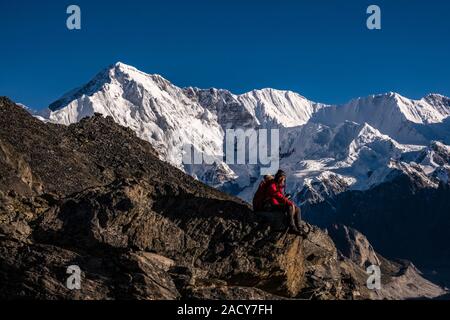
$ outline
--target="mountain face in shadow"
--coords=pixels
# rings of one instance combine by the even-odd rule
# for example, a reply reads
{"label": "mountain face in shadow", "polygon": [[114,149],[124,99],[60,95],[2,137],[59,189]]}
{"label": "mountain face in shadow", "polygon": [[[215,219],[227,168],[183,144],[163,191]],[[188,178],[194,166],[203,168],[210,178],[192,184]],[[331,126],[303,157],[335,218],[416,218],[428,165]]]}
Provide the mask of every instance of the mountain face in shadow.
{"label": "mountain face in shadow", "polygon": [[[303,236],[290,232],[284,219],[278,216],[256,214],[243,201],[210,188],[161,160],[148,142],[138,139],[132,130],[118,125],[111,118],[95,115],[68,126],[40,122],[7,98],[0,98],[0,299],[11,299],[285,299],[294,298],[337,299],[399,299],[440,296],[445,293],[443,289],[425,280],[409,262],[391,262],[378,254],[357,230],[339,227],[331,237],[316,227],[310,226],[311,231]],[[367,288],[365,266],[380,262],[383,288],[372,291]],[[80,289],[73,290],[66,284],[73,266],[80,271]],[[338,240],[338,249],[331,238]],[[351,241],[353,237],[362,241]]]}
{"label": "mountain face in shadow", "polygon": [[448,231],[450,227],[450,202],[450,187],[448,183],[441,182],[438,187],[433,187],[426,183],[418,176],[408,174],[404,172],[399,172],[392,179],[366,191],[347,191],[333,196],[308,203],[304,205],[304,216],[309,222],[326,228],[338,222],[352,227],[365,234],[377,250],[388,257],[405,258],[412,260],[415,264],[429,266],[450,264],[450,251],[448,245],[450,238]]}

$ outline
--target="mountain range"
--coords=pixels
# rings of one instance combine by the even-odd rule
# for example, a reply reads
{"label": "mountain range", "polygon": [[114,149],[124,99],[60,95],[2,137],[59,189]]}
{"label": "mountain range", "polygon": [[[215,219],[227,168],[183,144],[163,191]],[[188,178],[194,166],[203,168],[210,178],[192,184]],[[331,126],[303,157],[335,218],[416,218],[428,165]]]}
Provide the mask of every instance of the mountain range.
{"label": "mountain range", "polygon": [[[437,94],[430,94],[419,100],[409,99],[393,92],[355,99],[344,105],[331,105],[314,102],[294,92],[271,89],[261,89],[238,95],[222,89],[179,88],[160,76],[147,74],[120,62],[104,69],[85,85],[71,91],[50,105],[48,109],[36,116],[43,121],[66,125],[74,124],[96,113],[111,117],[115,122],[132,130],[143,140],[150,142],[160,158],[206,184],[250,202],[261,178],[259,165],[235,165],[219,160],[213,164],[189,165],[183,163],[183,146],[190,145],[208,155],[216,156],[223,152],[226,129],[278,129],[280,133],[280,165],[289,175],[287,191],[303,209],[307,219],[325,228],[341,222],[363,232],[381,253],[391,258],[399,257],[419,261],[423,265],[436,261],[446,264],[450,262],[448,249],[434,250],[436,240],[444,247],[447,240],[443,227],[449,225],[448,208],[439,202],[446,197],[450,170],[450,98]],[[416,238],[427,249],[427,255],[406,237],[412,229]],[[374,191],[392,198],[382,197],[373,203]],[[416,209],[409,207],[412,198],[418,200]],[[426,230],[422,235],[426,240],[420,239],[420,230]],[[438,239],[434,238],[437,230],[442,237]],[[397,206],[389,206],[393,200]],[[390,246],[393,241],[398,245]]]}
{"label": "mountain range", "polygon": [[[281,129],[281,166],[292,175],[288,188],[293,194],[321,174],[337,176],[348,189],[365,189],[381,182],[394,166],[391,160],[408,164],[435,140],[449,144],[450,130],[447,119],[450,114],[450,99],[439,94],[431,94],[420,100],[411,100],[394,93],[383,94],[354,100],[345,105],[337,106],[315,103],[294,92],[269,89],[256,90],[240,95],[235,95],[226,90],[189,88],[179,88],[158,75],[149,75],[122,63],[117,63],[101,72],[85,85],[66,94],[43,112],[44,118],[56,123],[69,125],[95,113],[111,116],[118,123],[134,130],[140,138],[150,142],[160,154],[161,158],[207,184],[228,191],[250,202],[260,171],[252,165],[231,165],[219,160],[213,165],[183,165],[183,145],[190,145],[208,155],[217,157],[223,150],[226,129]],[[423,167],[428,171],[438,168],[434,163],[423,163]]]}
{"label": "mountain range", "polygon": [[[282,215],[267,215],[255,212],[243,201],[203,184],[162,160],[150,143],[138,138],[132,129],[118,125],[112,118],[96,114],[68,126],[44,122],[34,118],[22,107],[5,98],[0,98],[0,299],[80,299],[85,300],[176,299],[226,299],[231,300],[252,299],[397,299],[436,298],[445,295],[447,290],[425,279],[413,264],[407,261],[386,259],[374,249],[367,238],[355,229],[337,224],[325,231],[303,222],[310,232],[300,235],[291,231]],[[366,268],[372,265],[379,266],[381,271],[381,288],[368,289]],[[80,270],[80,285],[78,290],[70,290],[68,270]]]}

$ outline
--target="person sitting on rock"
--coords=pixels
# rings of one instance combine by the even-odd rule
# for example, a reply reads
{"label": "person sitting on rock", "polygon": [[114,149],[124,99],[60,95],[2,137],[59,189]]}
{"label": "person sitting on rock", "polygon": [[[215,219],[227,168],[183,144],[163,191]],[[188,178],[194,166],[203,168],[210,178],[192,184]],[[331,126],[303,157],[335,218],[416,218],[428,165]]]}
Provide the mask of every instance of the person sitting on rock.
{"label": "person sitting on rock", "polygon": [[286,174],[283,170],[279,170],[274,177],[266,176],[260,185],[256,193],[253,201],[254,211],[263,211],[276,212],[284,214],[287,216],[290,226],[294,232],[300,233],[302,229],[301,222],[301,213],[299,208],[286,196],[284,192],[286,181]]}

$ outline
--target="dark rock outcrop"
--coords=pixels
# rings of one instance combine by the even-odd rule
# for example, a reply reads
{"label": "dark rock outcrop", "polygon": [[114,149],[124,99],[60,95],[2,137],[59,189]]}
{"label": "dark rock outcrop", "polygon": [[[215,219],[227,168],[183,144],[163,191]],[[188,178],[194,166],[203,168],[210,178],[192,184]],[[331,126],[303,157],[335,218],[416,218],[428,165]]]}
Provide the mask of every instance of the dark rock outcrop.
{"label": "dark rock outcrop", "polygon": [[[328,235],[315,226],[305,238],[290,232],[284,221],[255,214],[247,204],[202,184],[160,160],[149,144],[137,138],[131,130],[119,126],[110,119],[96,116],[67,127],[39,122],[6,98],[0,98],[0,226],[0,299],[181,299],[285,299],[290,298],[349,299],[374,297],[365,285],[367,276],[362,267],[339,252]],[[68,266],[78,266],[81,271],[81,289],[71,291],[66,285]],[[436,289],[434,296],[442,293]]]}

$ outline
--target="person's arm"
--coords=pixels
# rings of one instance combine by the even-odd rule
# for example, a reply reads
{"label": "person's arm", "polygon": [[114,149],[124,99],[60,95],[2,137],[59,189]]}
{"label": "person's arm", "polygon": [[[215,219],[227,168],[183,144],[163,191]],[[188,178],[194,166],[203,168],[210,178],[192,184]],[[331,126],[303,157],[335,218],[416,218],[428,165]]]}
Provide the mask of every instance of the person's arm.
{"label": "person's arm", "polygon": [[285,197],[283,193],[277,188],[275,184],[274,183],[271,187],[271,189],[272,197],[278,201],[281,204],[289,206],[292,206],[293,204],[289,199]]}

